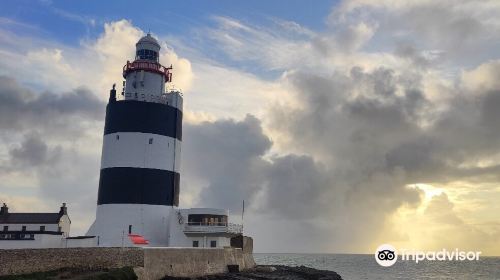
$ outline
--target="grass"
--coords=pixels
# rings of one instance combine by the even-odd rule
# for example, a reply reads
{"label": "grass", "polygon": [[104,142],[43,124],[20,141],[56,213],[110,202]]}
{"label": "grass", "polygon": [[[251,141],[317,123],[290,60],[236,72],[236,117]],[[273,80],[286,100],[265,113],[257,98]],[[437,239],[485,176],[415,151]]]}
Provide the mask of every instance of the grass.
{"label": "grass", "polygon": [[99,271],[89,271],[70,269],[65,269],[52,271],[31,273],[31,274],[14,275],[4,276],[0,276],[0,280],[50,280],[67,279],[90,280],[136,280],[137,276],[136,275],[131,267],[123,267],[125,268],[114,269]]}

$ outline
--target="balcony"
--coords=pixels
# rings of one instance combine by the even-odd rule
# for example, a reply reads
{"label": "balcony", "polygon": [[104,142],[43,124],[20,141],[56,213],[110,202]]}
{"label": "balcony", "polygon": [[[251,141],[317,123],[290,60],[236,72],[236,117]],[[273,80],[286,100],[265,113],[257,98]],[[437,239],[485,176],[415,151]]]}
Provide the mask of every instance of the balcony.
{"label": "balcony", "polygon": [[204,223],[200,223],[190,222],[185,225],[184,229],[184,233],[222,233],[238,235],[236,234],[242,234],[243,230],[243,226],[239,224],[227,223],[209,223],[211,224]]}
{"label": "balcony", "polygon": [[145,71],[157,73],[163,75],[165,78],[165,82],[171,82],[172,80],[172,73],[169,71],[172,70],[172,67],[165,67],[158,63],[145,61],[137,61],[131,62],[127,61],[127,63],[123,68],[123,77],[126,78],[126,76],[129,72],[134,71],[144,70]]}

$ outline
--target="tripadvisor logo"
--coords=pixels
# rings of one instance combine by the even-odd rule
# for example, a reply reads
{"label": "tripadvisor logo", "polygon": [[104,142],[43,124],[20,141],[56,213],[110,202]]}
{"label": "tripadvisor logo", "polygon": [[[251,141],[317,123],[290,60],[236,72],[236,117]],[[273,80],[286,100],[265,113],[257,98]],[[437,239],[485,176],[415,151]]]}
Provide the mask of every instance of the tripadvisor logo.
{"label": "tripadvisor logo", "polygon": [[397,254],[396,249],[391,245],[387,244],[383,244],[379,246],[375,252],[375,258],[378,264],[382,266],[387,267],[392,266],[397,260]]}
{"label": "tripadvisor logo", "polygon": [[[427,251],[409,250],[403,249],[399,251],[399,255],[403,261],[413,261],[417,263],[425,260],[430,261],[478,261],[481,253],[480,251],[460,251],[457,247],[457,249],[450,251],[443,249],[439,251]],[[378,264],[382,266],[387,267],[391,266],[395,264],[398,258],[398,252],[392,245],[388,244],[381,244],[375,252],[375,258]]]}

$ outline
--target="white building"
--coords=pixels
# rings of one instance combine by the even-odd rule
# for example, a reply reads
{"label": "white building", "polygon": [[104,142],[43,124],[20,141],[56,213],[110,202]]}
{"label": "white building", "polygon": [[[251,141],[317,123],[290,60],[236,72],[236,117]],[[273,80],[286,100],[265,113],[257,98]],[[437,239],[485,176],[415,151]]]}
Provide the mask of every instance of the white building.
{"label": "white building", "polygon": [[236,224],[228,223],[228,210],[209,208],[192,208],[190,209],[179,209],[175,218],[171,220],[170,242],[171,246],[186,247],[203,247],[207,248],[222,247],[229,247],[231,237],[242,234],[242,226]]}
{"label": "white building", "polygon": [[95,246],[96,242],[95,238],[91,236],[79,237],[70,237],[70,231],[71,221],[67,212],[67,208],[65,203],[61,206],[59,212],[53,213],[11,213],[5,202],[0,209],[0,249],[37,248],[53,248],[76,247],[82,247]]}

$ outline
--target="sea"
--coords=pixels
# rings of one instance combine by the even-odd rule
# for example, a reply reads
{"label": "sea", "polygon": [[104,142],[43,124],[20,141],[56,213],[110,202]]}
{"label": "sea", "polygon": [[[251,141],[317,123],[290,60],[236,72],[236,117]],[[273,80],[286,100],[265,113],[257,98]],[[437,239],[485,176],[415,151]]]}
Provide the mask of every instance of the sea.
{"label": "sea", "polygon": [[496,279],[500,280],[500,257],[485,257],[481,256],[478,261],[424,261],[417,263],[413,261],[404,261],[398,260],[393,266],[387,267],[379,266],[375,260],[374,255],[351,254],[282,254],[254,253],[254,257],[257,264],[264,265],[306,266],[318,269],[336,271],[344,280],[379,279],[387,280],[396,279],[462,279],[487,280]]}

